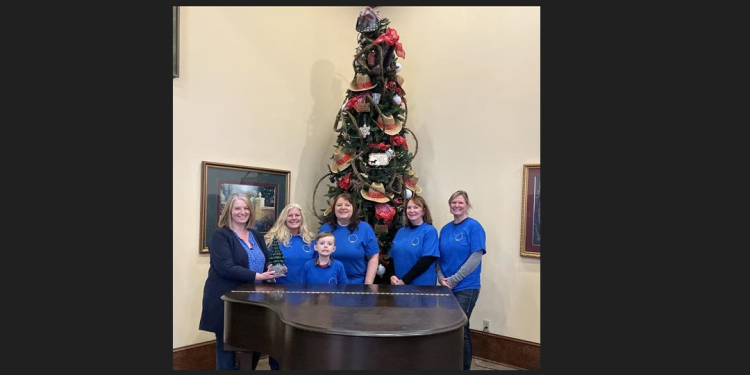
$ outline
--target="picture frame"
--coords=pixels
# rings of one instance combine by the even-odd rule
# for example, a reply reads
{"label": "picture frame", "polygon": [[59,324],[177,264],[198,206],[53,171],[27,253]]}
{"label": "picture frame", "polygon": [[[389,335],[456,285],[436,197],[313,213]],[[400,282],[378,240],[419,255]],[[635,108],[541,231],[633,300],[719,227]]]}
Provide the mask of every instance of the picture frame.
{"label": "picture frame", "polygon": [[540,170],[540,164],[523,164],[522,192],[521,232],[520,256],[540,258],[541,254],[540,249],[540,215],[541,211],[540,188],[540,181],[541,177]]}
{"label": "picture frame", "polygon": [[179,6],[173,6],[173,79],[179,77]]}
{"label": "picture frame", "polygon": [[225,203],[226,197],[235,192],[246,192],[254,204],[253,210],[256,220],[255,229],[265,234],[271,227],[289,201],[290,191],[290,171],[202,161],[201,166],[202,173],[201,188],[200,226],[199,253],[209,253],[208,245],[212,234],[218,227],[218,222],[222,208]]}

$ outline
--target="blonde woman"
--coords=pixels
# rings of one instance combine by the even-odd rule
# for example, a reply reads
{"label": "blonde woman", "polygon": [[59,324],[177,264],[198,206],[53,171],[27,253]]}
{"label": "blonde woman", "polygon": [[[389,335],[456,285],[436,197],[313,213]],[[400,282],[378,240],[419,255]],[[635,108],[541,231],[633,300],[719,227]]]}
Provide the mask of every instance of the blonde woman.
{"label": "blonde woman", "polygon": [[[218,228],[213,232],[209,243],[210,263],[203,293],[202,310],[199,326],[200,330],[214,332],[216,336],[216,370],[237,370],[235,352],[224,350],[223,332],[224,328],[224,303],[221,299],[222,295],[244,284],[272,280],[280,276],[271,271],[264,272],[266,261],[269,255],[262,234],[254,229],[255,218],[249,196],[239,193],[229,195],[219,217]],[[257,363],[255,359],[260,357],[260,353],[255,352],[253,361]]]}
{"label": "blonde woman", "polygon": [[[442,227],[439,234],[439,251],[440,251],[437,274],[440,285],[450,288],[465,314],[469,320],[480,293],[481,283],[482,256],[486,253],[486,234],[482,225],[476,220],[469,216],[469,211],[472,207],[467,192],[459,189],[451,195],[448,201],[453,220]],[[464,329],[464,370],[470,370],[472,358],[472,345],[468,319]]]}
{"label": "blonde woman", "polygon": [[279,283],[301,283],[301,277],[305,262],[316,257],[313,246],[314,234],[309,231],[303,213],[302,207],[296,203],[291,203],[283,209],[275,223],[265,236],[265,242],[269,249],[274,236],[277,240],[281,251],[284,256],[287,273],[285,277],[275,280]]}

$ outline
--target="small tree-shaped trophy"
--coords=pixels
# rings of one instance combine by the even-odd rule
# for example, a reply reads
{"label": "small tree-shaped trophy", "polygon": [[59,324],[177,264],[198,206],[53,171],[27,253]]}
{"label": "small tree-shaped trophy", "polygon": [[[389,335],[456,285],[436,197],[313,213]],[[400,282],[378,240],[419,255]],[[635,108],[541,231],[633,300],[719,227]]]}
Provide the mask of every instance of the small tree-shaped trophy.
{"label": "small tree-shaped trophy", "polygon": [[270,264],[269,270],[274,272],[278,275],[285,275],[287,272],[287,267],[284,263],[285,259],[283,254],[279,247],[277,238],[275,236],[272,241],[271,248],[271,253],[269,259]]}

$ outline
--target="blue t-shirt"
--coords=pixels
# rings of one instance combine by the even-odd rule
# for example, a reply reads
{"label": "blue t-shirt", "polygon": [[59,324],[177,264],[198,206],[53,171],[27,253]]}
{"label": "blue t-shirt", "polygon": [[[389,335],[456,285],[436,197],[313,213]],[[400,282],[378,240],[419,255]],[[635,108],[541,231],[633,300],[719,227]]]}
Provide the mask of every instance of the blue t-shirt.
{"label": "blue t-shirt", "polygon": [[328,264],[324,267],[317,265],[317,259],[308,260],[304,265],[301,279],[303,284],[347,284],[348,281],[343,264],[341,262],[331,258]]}
{"label": "blue t-shirt", "polygon": [[[422,256],[440,256],[438,238],[438,233],[435,227],[429,223],[423,222],[422,224],[413,229],[408,226],[401,227],[395,235],[390,252],[390,255],[393,259],[396,276],[401,279],[416,263]],[[436,263],[433,263],[427,270],[412,281],[409,285],[422,285],[433,286],[437,285]]]}
{"label": "blue t-shirt", "polygon": [[305,262],[316,257],[312,244],[308,245],[302,239],[300,235],[295,235],[291,237],[289,246],[285,246],[280,240],[278,243],[285,260],[284,263],[287,267],[287,274],[283,277],[275,278],[276,282],[281,284],[286,283],[302,283],[302,274]]}
{"label": "blue t-shirt", "polygon": [[328,223],[323,224],[317,233],[326,231],[334,234],[336,250],[335,251],[335,258],[343,264],[350,284],[364,284],[368,259],[372,256],[379,254],[379,248],[376,236],[371,226],[366,221],[360,221],[357,230],[350,232],[348,227],[338,225],[335,231],[331,231],[331,225]]}
{"label": "blue t-shirt", "polygon": [[[482,251],[486,255],[486,236],[482,224],[470,217],[468,217],[458,224],[454,224],[452,221],[441,228],[439,239],[440,256],[439,260],[442,272],[445,277],[449,277],[456,273],[474,251]],[[453,292],[469,289],[481,289],[480,275],[482,263],[480,262],[476,269],[455,286]]]}

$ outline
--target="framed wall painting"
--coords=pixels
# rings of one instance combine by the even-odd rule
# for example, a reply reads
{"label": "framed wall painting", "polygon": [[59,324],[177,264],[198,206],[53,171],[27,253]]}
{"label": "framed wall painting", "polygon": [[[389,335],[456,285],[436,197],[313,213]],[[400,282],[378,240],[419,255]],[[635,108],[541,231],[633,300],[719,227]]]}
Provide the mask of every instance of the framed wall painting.
{"label": "framed wall painting", "polygon": [[522,194],[521,233],[520,256],[535,257],[540,258],[540,222],[541,207],[540,192],[540,164],[523,164]]}
{"label": "framed wall painting", "polygon": [[179,6],[173,6],[173,79],[179,77]]}
{"label": "framed wall painting", "polygon": [[201,165],[202,170],[200,232],[199,253],[209,253],[208,245],[213,231],[218,228],[218,223],[221,211],[226,203],[226,198],[233,193],[239,192],[248,194],[253,205],[253,210],[256,220],[255,229],[263,233],[269,230],[285,206],[289,203],[290,175],[289,171],[203,161]]}

